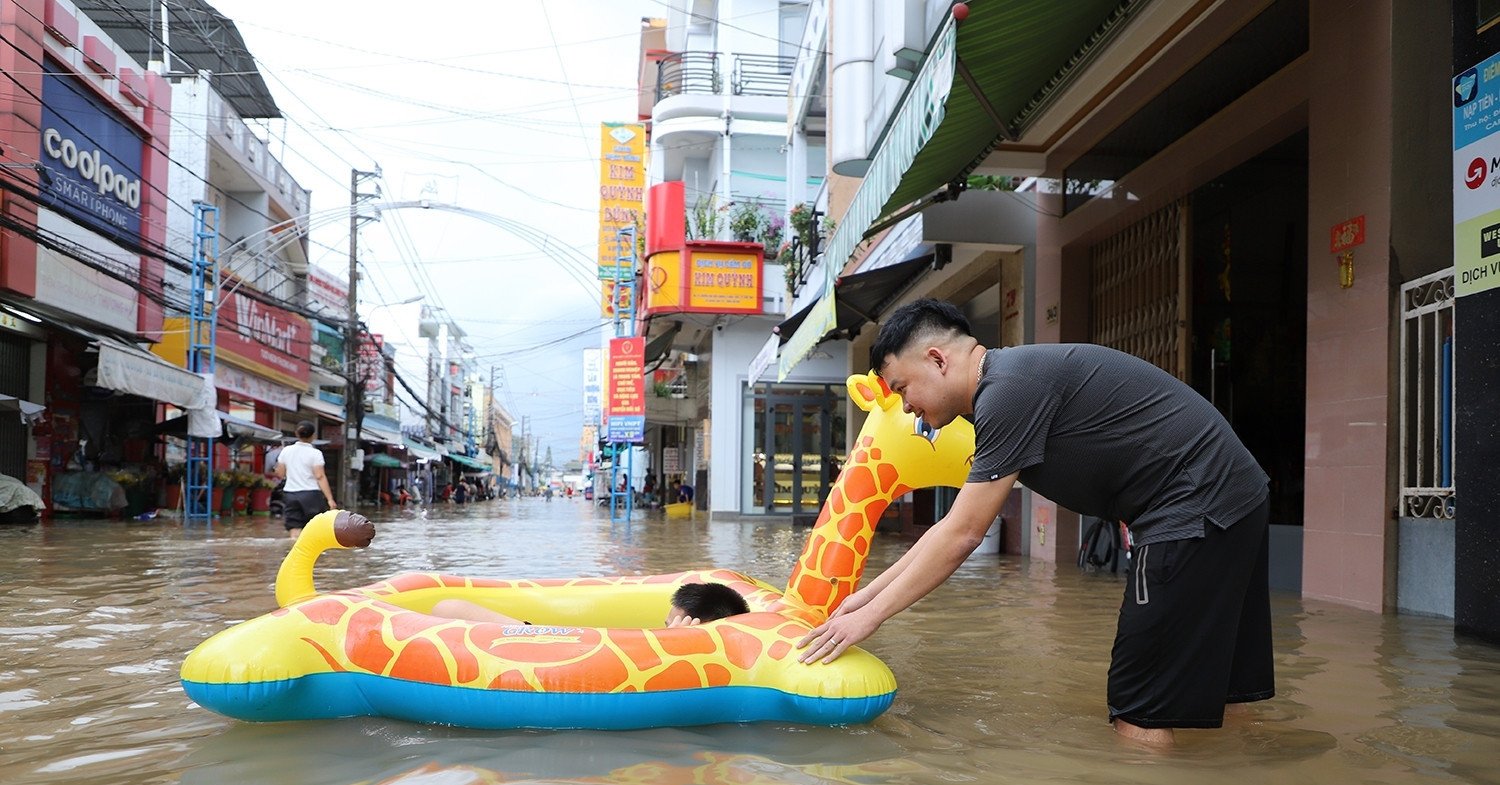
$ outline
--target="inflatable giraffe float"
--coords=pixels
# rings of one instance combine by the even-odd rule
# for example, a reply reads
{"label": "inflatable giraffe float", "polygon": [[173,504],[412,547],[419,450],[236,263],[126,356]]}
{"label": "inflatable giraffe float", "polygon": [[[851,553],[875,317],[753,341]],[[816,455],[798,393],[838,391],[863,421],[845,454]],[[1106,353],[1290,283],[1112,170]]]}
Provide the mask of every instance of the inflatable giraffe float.
{"label": "inflatable giraffe float", "polygon": [[932,429],[911,413],[904,412],[901,397],[891,391],[875,373],[849,377],[847,384],[851,400],[868,414],[793,571],[784,594],[789,603],[804,605],[819,624],[859,585],[875,528],[886,508],[895,499],[915,489],[940,486],[959,487],[966,481],[974,451],[975,438],[972,424],[960,417],[942,429]]}
{"label": "inflatable giraffe float", "polygon": [[[275,587],[279,610],[222,631],[196,648],[183,663],[182,681],[189,698],[220,713],[246,720],[288,720],[370,715],[482,728],[547,727],[623,728],[771,720],[826,724],[866,723],[889,707],[895,692],[895,678],[881,660],[855,647],[833,663],[798,663],[795,644],[857,587],[878,518],[892,499],[916,487],[962,484],[972,457],[973,429],[961,420],[939,431],[925,427],[873,374],[851,377],[847,386],[855,403],[870,413],[783,592],[738,572],[719,569],[663,575],[537,580],[502,580],[413,572],[353,590],[318,594],[311,579],[314,563],[325,550],[368,546],[374,526],[359,514],[333,510],[311,520],[283,562]],[[752,612],[691,627],[661,627],[675,587],[696,582],[721,582],[743,595]],[[449,598],[476,601],[538,624],[504,625],[439,617],[429,613],[438,601]]]}

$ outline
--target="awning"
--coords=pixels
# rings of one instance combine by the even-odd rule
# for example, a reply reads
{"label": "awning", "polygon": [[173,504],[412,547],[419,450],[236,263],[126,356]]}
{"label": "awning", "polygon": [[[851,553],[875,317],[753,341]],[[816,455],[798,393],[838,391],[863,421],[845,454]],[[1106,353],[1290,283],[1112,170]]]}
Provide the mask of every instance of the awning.
{"label": "awning", "polygon": [[[916,202],[972,171],[999,142],[1016,137],[1118,31],[1149,0],[1011,0],[1001,3],[973,3],[966,20],[957,27],[954,57],[932,65],[949,73],[934,75],[939,82],[951,85],[936,128],[909,161],[870,223],[848,227],[862,236],[871,228],[906,205]],[[877,158],[886,146],[902,141],[896,136],[899,108],[876,145]],[[929,60],[943,55],[940,36],[928,54]],[[904,100],[921,97],[916,80]],[[840,265],[847,254],[833,260]]]}
{"label": "awning", "polygon": [[[220,424],[219,429],[211,438],[231,440],[235,439],[280,444],[287,438],[279,431],[254,422],[233,416],[221,411],[214,411]],[[182,438],[187,438],[190,416],[177,416],[160,422],[154,429],[157,434]]]}
{"label": "awning", "polygon": [[[1131,16],[1149,0],[1012,0],[969,5],[967,18],[960,27],[950,14],[934,36],[921,66],[877,141],[861,184],[825,248],[820,262],[828,279],[841,270],[863,239],[924,206],[953,182],[967,176],[1001,140],[1014,139]],[[782,348],[778,376],[783,380],[835,324],[834,289],[826,285],[820,301]]]}
{"label": "awning", "polygon": [[308,412],[315,413],[336,421],[344,421],[343,405],[323,400],[313,395],[301,394],[298,398],[298,409]]}
{"label": "awning", "polygon": [[192,421],[191,435],[217,438],[210,413],[216,402],[212,378],[194,373],[172,364],[149,352],[117,339],[80,330],[75,327],[70,328],[96,342],[99,348],[95,384],[101,387],[175,405],[187,410]]}
{"label": "awning", "polygon": [[23,424],[33,424],[42,418],[46,406],[10,396],[0,394],[0,412],[17,412]]}
{"label": "awning", "polygon": [[404,446],[404,439],[400,433],[363,424],[358,432],[361,440],[395,446]]}
{"label": "awning", "polygon": [[[832,338],[843,337],[851,340],[865,323],[877,320],[885,308],[918,280],[933,260],[933,252],[925,247],[917,256],[898,263],[851,275],[838,277],[835,282],[835,318],[833,324],[819,337],[818,342]],[[779,324],[775,329],[784,344],[819,304],[813,303]]]}
{"label": "awning", "polygon": [[442,453],[435,450],[411,439],[404,439],[404,446],[412,455],[420,460],[436,460],[442,458]]}
{"label": "awning", "polygon": [[489,464],[475,459],[468,456],[450,453],[445,456],[461,467],[477,472],[486,472],[491,471],[493,467]]}
{"label": "awning", "polygon": [[391,469],[402,468],[406,465],[395,456],[379,453],[371,456],[366,459],[366,466],[374,468]]}
{"label": "awning", "polygon": [[659,358],[670,349],[672,341],[680,331],[682,327],[682,321],[673,321],[670,326],[661,333],[647,342],[644,352],[644,362],[651,362]]}

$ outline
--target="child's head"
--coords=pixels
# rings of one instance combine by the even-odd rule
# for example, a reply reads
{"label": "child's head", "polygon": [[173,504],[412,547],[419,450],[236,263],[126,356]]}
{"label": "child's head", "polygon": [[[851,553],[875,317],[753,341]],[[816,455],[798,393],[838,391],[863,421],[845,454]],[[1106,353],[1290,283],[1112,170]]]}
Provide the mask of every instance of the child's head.
{"label": "child's head", "polygon": [[691,583],[678,587],[671,600],[672,607],[667,620],[669,625],[677,618],[698,619],[701,623],[750,612],[748,604],[740,594],[727,585],[716,583]]}

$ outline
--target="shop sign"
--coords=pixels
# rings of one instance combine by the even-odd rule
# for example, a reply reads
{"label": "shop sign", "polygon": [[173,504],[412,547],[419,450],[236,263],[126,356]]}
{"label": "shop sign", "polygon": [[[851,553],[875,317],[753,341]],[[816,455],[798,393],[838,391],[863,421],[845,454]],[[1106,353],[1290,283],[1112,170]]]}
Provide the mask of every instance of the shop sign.
{"label": "shop sign", "polygon": [[140,174],[144,144],[141,136],[72,76],[45,72],[42,83],[42,105],[39,161],[48,170],[48,183],[38,197],[41,204],[64,213],[109,236],[123,236],[139,241],[143,182]]}
{"label": "shop sign", "polygon": [[1500,136],[1495,133],[1500,130],[1500,53],[1457,75],[1452,84],[1454,144],[1453,173],[1454,217],[1454,296],[1462,297],[1500,287],[1500,209],[1494,209],[1500,202]]}
{"label": "shop sign", "polygon": [[134,333],[138,326],[139,293],[123,280],[139,279],[140,256],[127,251],[100,234],[80,226],[53,209],[38,210],[37,224],[42,231],[84,249],[101,266],[108,267],[118,278],[45,246],[37,245],[36,283],[35,300],[86,321],[108,326],[122,333]]}
{"label": "shop sign", "polygon": [[245,397],[266,403],[283,410],[294,411],[298,408],[299,391],[246,372],[225,364],[217,364],[215,370],[214,379],[217,387],[236,396]]}
{"label": "shop sign", "polygon": [[778,335],[772,334],[749,364],[747,385],[753,387],[777,359],[778,352],[780,345],[780,339]]}
{"label": "shop sign", "polygon": [[643,226],[641,219],[645,193],[645,126],[639,123],[601,123],[601,154],[598,253],[598,277],[603,280],[616,278],[617,260],[623,256],[631,256],[634,252],[629,246],[621,247],[619,233],[622,228]]}
{"label": "shop sign", "polygon": [[583,359],[583,391],[584,423],[586,427],[599,424],[602,405],[602,391],[601,368],[602,352],[598,349],[585,349]]}
{"label": "shop sign", "polygon": [[310,322],[303,317],[281,308],[262,303],[236,291],[221,298],[216,336],[217,357],[265,377],[299,389],[306,389],[309,381],[309,360],[312,337]]}
{"label": "shop sign", "polygon": [[308,266],[308,293],[313,311],[341,318],[348,314],[348,287],[345,281],[330,271],[317,266]]}
{"label": "shop sign", "polygon": [[762,255],[758,246],[753,250],[728,250],[704,249],[688,243],[688,311],[706,313],[762,314]]}
{"label": "shop sign", "polygon": [[641,337],[613,338],[609,344],[606,405],[608,417],[608,440],[612,442],[643,442],[645,413],[644,354],[645,339]]}
{"label": "shop sign", "polygon": [[643,281],[645,314],[666,313],[759,314],[763,311],[763,247],[755,243],[687,242],[683,251],[663,251],[652,255],[648,261]]}
{"label": "shop sign", "polygon": [[368,393],[380,393],[386,388],[386,373],[385,369],[383,335],[371,334],[362,336],[359,346],[357,369],[364,390]]}

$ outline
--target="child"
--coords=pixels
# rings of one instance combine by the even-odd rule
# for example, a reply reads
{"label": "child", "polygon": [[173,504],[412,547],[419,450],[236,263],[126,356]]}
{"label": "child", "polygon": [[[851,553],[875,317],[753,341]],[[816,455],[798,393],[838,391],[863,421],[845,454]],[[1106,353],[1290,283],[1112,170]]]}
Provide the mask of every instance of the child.
{"label": "child", "polygon": [[[668,628],[697,625],[701,623],[750,612],[749,606],[741,595],[727,585],[715,583],[690,583],[679,587],[672,596],[670,609],[664,625]],[[430,615],[473,621],[496,623],[504,625],[531,625],[531,621],[524,621],[489,609],[468,600],[440,600],[434,607]]]}

